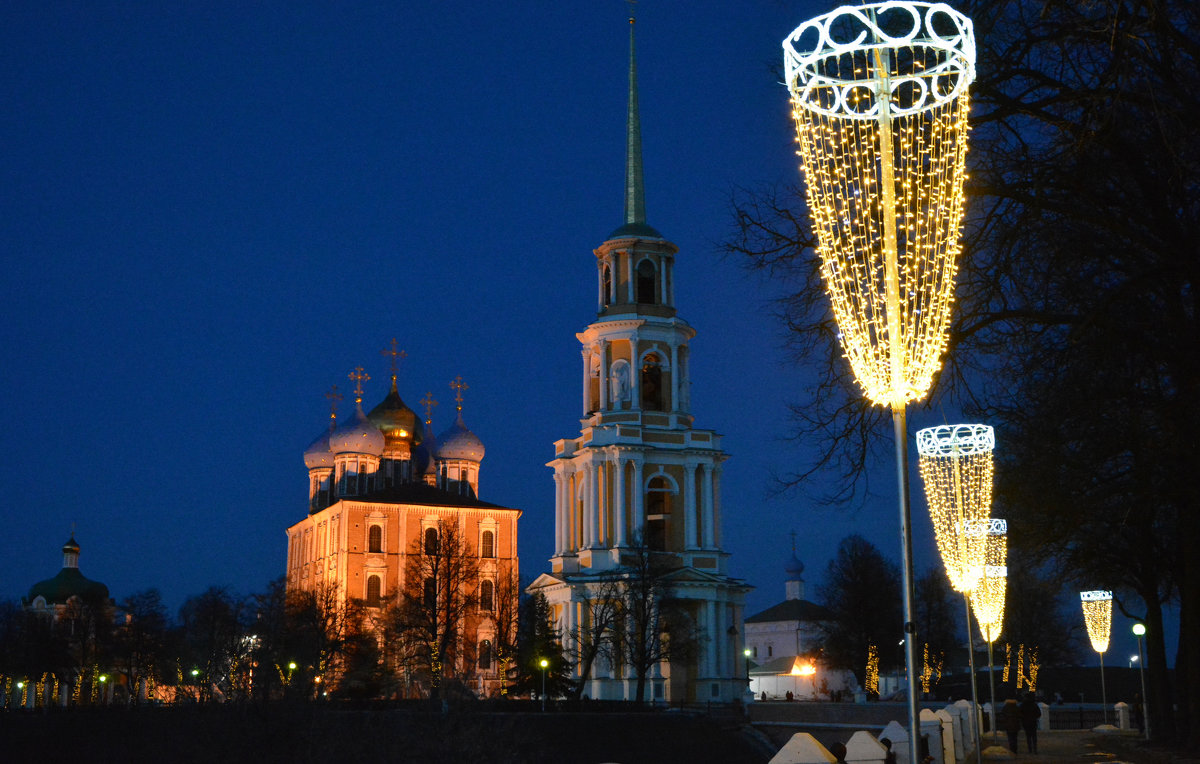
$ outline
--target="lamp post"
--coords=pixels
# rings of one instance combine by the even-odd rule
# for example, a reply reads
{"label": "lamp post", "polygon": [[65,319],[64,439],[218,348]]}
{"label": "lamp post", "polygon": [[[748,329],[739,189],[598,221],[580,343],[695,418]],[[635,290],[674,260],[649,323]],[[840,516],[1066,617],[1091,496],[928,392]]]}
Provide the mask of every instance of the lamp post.
{"label": "lamp post", "polygon": [[549,664],[547,659],[542,658],[539,663],[541,668],[542,676],[541,703],[541,709],[543,713],[545,710],[545,701],[546,693],[545,689],[546,675],[546,671]]}
{"label": "lamp post", "polygon": [[1112,600],[1112,592],[1108,590],[1080,591],[1082,607],[1089,638],[1095,651],[1099,654],[1102,692],[1102,704],[1104,724],[1108,724],[1107,715],[1107,706],[1103,656],[1109,645],[1111,626]]}
{"label": "lamp post", "polygon": [[199,672],[198,668],[193,668],[190,673],[192,677],[193,684],[195,688],[197,704],[201,699],[200,687],[198,680]]}
{"label": "lamp post", "polygon": [[908,691],[910,761],[919,762],[919,712],[915,685],[917,653],[908,486],[906,404],[924,398],[942,361],[950,315],[963,211],[969,82],[975,77],[975,47],[971,20],[942,3],[898,1],[841,7],[799,25],[783,42],[786,75],[806,185],[806,198],[817,236],[823,281],[830,296],[842,348],[864,393],[873,403],[888,406],[892,412],[898,488]]}
{"label": "lamp post", "polygon": [[1145,738],[1149,741],[1151,732],[1148,698],[1146,690],[1142,639],[1146,631],[1144,624],[1140,623],[1135,623],[1132,628],[1132,631],[1137,638],[1138,646],[1139,668],[1142,693],[1142,708]]}

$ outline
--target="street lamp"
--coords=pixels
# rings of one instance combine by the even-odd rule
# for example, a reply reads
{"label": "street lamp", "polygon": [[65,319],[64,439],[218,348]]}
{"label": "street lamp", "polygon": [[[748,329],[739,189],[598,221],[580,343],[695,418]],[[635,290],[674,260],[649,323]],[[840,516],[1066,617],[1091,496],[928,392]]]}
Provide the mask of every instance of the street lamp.
{"label": "street lamp", "polygon": [[542,673],[541,705],[542,712],[545,712],[545,702],[546,692],[545,688],[546,676],[546,671],[549,664],[547,659],[542,658],[539,663]]}
{"label": "street lamp", "polygon": [[743,652],[745,664],[745,668],[747,688],[749,691],[750,683],[750,678],[749,674],[750,666],[750,659],[753,651],[749,648],[744,648]]}
{"label": "street lamp", "polygon": [[841,7],[800,24],[783,42],[786,78],[806,185],[807,204],[819,243],[821,272],[836,320],[841,347],[863,392],[872,402],[892,409],[902,552],[904,626],[909,683],[909,759],[919,761],[919,712],[914,682],[917,658],[908,480],[906,405],[925,398],[946,350],[963,213],[969,84],[975,75],[975,46],[972,22],[942,3],[897,1]]}
{"label": "street lamp", "polygon": [[192,678],[193,684],[195,688],[196,694],[196,700],[198,704],[200,701],[200,690],[198,682],[199,671],[198,668],[193,668],[190,673]]}
{"label": "street lamp", "polygon": [[[1142,692],[1142,708],[1145,738],[1150,740],[1150,719],[1148,699],[1146,691],[1144,660],[1139,660],[1139,668]],[[1143,654],[1142,639],[1146,632],[1145,624],[1139,623],[1135,623],[1132,628],[1132,631],[1137,638],[1138,646],[1138,653],[1139,659]]]}
{"label": "street lamp", "polygon": [[1129,659],[1129,663],[1128,667],[1132,670],[1133,663],[1138,661],[1139,656],[1135,654],[1136,655],[1131,655]]}

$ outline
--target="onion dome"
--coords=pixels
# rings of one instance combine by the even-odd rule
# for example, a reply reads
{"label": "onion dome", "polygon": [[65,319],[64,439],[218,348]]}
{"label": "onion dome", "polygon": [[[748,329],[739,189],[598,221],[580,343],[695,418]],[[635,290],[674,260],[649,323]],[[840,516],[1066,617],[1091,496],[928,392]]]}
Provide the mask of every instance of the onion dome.
{"label": "onion dome", "polygon": [[792,581],[802,580],[802,576],[805,566],[796,556],[794,550],[792,556],[786,566],[785,571],[787,575],[787,580]]}
{"label": "onion dome", "polygon": [[460,409],[454,424],[437,438],[439,445],[436,452],[437,460],[467,460],[481,463],[485,451],[482,441],[464,425]]}
{"label": "onion dome", "polygon": [[304,452],[304,459],[307,469],[311,470],[319,468],[332,468],[334,464],[334,457],[330,449],[330,429],[324,429],[309,445]]}
{"label": "onion dome", "polygon": [[356,406],[355,415],[351,420],[335,429],[329,436],[329,448],[333,454],[353,453],[369,454],[378,457],[383,453],[385,445],[384,434],[364,415],[360,401]]}
{"label": "onion dome", "polygon": [[406,441],[413,444],[421,443],[421,433],[415,412],[404,403],[398,392],[395,375],[393,376],[391,389],[385,399],[366,416],[382,432],[388,446],[397,441]]}
{"label": "onion dome", "polygon": [[59,605],[64,604],[72,597],[78,597],[86,601],[108,600],[109,594],[108,587],[102,583],[88,579],[78,570],[77,563],[80,547],[75,541],[72,534],[71,538],[65,543],[62,549],[64,558],[63,567],[55,577],[33,584],[29,591],[27,601],[32,603],[39,595],[49,604]]}

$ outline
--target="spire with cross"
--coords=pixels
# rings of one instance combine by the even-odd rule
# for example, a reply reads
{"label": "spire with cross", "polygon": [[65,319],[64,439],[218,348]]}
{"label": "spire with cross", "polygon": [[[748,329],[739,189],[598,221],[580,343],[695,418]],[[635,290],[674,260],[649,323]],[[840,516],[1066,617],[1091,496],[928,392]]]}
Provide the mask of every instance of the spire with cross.
{"label": "spire with cross", "polygon": [[431,425],[433,408],[437,406],[438,402],[433,397],[431,391],[427,391],[424,397],[419,402],[424,411],[425,417],[424,421],[427,426]]}
{"label": "spire with cross", "polygon": [[343,395],[339,392],[336,384],[331,386],[330,392],[325,393],[325,397],[330,401],[330,425],[331,429],[335,429],[337,414],[337,402],[343,399]]}
{"label": "spire with cross", "polygon": [[456,407],[457,412],[461,415],[463,398],[462,391],[470,387],[462,381],[461,374],[449,383],[449,386],[456,391],[455,395]]}
{"label": "spire with cross", "polygon": [[406,352],[398,348],[398,341],[394,336],[390,342],[390,347],[381,351],[381,355],[386,356],[391,356],[391,360],[390,364],[392,388],[393,391],[397,389],[397,382],[399,365],[399,361],[407,357]]}
{"label": "spire with cross", "polygon": [[365,373],[362,366],[357,366],[347,377],[357,383],[354,392],[356,405],[362,403],[363,391],[361,384],[364,381],[368,381],[372,378],[366,373]]}

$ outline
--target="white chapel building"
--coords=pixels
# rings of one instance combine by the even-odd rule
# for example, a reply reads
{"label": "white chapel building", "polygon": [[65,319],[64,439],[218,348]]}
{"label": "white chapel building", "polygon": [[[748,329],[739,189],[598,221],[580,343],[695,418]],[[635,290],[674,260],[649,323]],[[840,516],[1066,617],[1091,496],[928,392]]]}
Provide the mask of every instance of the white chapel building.
{"label": "white chapel building", "polygon": [[[550,568],[527,588],[546,596],[569,654],[572,636],[588,613],[587,602],[601,580],[618,576],[639,542],[669,571],[664,575],[672,598],[682,605],[699,634],[698,649],[685,660],[659,663],[648,681],[647,700],[671,702],[740,701],[747,689],[741,629],[745,594],[751,587],[728,574],[729,554],[722,549],[721,471],[726,456],[716,431],[695,428],[689,398],[691,341],[697,332],[675,312],[675,255],[679,249],[646,222],[633,33],[631,18],[625,204],[625,221],[596,250],[598,317],[577,336],[581,344],[581,430],[578,436],[557,441],[552,462],[556,489],[554,553]],[[637,680],[630,668],[600,658],[582,692],[594,699],[635,699]]]}

